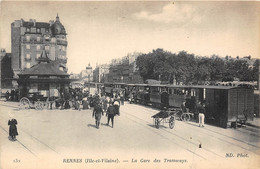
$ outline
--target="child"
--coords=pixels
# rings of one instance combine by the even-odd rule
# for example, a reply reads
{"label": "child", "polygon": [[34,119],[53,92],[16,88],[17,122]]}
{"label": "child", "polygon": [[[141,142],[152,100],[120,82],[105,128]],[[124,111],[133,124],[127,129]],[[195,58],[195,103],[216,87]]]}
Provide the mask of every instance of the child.
{"label": "child", "polygon": [[9,128],[9,139],[13,141],[16,141],[16,137],[18,134],[16,124],[17,126],[17,121],[18,120],[14,119],[14,115],[10,113],[9,114],[10,118],[8,122]]}

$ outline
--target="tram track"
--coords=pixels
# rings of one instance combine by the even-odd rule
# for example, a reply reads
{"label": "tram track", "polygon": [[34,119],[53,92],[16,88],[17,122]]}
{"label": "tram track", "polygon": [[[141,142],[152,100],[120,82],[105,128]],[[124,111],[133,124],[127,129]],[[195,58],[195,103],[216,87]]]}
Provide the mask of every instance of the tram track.
{"label": "tram track", "polygon": [[[207,128],[203,128],[206,130],[213,132],[222,136],[224,136],[237,141],[247,144],[256,148],[260,148],[260,147],[249,143],[239,139],[226,135],[223,134],[209,129]],[[236,130],[236,131],[246,134],[250,134],[252,136],[256,137],[260,137],[259,135],[252,133],[252,131],[248,131],[251,133],[243,132],[245,131]],[[144,111],[148,112],[152,112],[151,111],[145,110],[144,108]],[[149,107],[144,107],[147,109],[149,109]],[[186,124],[193,125],[189,123],[188,123]],[[140,106],[142,105],[138,105],[136,106]],[[156,111],[153,109],[152,109],[152,110]]]}
{"label": "tram track", "polygon": [[[19,131],[24,133],[32,138],[37,142],[39,143],[53,152],[58,155],[61,156],[60,154],[48,145],[42,141],[30,134],[26,131],[24,130],[20,127],[19,126]],[[40,159],[38,154],[36,153],[32,150],[31,149],[30,147],[18,139],[15,140],[31,154],[38,159]],[[0,127],[8,136],[8,132],[4,127],[3,128],[1,124]]]}
{"label": "tram track", "polygon": [[[30,150],[30,149],[17,139],[16,139],[19,144],[21,145],[35,157],[38,158],[38,156]],[[8,136],[8,133],[0,124],[0,128],[7,133]]]}
{"label": "tram track", "polygon": [[[181,147],[188,151],[188,152],[192,153],[197,156],[205,160],[206,160],[206,158],[189,149],[188,149],[185,147],[175,142],[175,144],[176,144]],[[148,129],[150,129],[150,128],[146,126],[139,122],[138,122],[135,120],[128,117],[124,116],[126,118],[137,124],[138,124]],[[151,132],[156,133],[154,134],[158,135],[163,138],[169,141],[172,141],[172,139],[170,139],[164,136],[158,132],[154,131]],[[127,113],[127,114],[131,116],[131,115]]]}
{"label": "tram track", "polygon": [[[187,145],[191,145],[190,144],[194,146],[194,148],[198,148],[199,146],[200,145],[188,140],[178,135],[166,130],[166,129],[161,128],[160,131],[163,130],[165,132],[175,136],[179,138],[179,139],[184,141],[188,143]],[[138,119],[139,120],[147,123],[148,125],[149,123],[149,122],[142,119],[138,117],[125,112],[123,113],[126,113],[128,115]],[[216,156],[221,157],[219,158],[224,158],[223,156],[219,155],[212,151],[204,148],[202,149],[205,150],[210,153],[215,155]],[[186,148],[188,147],[184,146],[180,146],[183,148],[186,150],[187,150],[190,152],[194,153],[195,152],[189,149]],[[202,156],[195,153],[197,155],[201,157],[203,157],[203,159],[207,159],[207,158]],[[141,125],[145,127],[148,127],[145,125],[143,125],[143,123],[138,123]],[[130,119],[133,121],[136,121],[132,119]],[[161,136],[164,137],[166,136]],[[160,135],[162,135],[161,133]]]}
{"label": "tram track", "polygon": [[[217,139],[221,141],[232,145],[243,149],[247,151],[251,152],[257,155],[260,155],[260,154],[254,151],[249,150],[248,148],[242,147],[241,146],[241,145],[234,144],[234,142],[230,142],[225,140],[221,138],[217,138],[216,136],[203,132],[203,134],[213,137],[216,139]],[[212,132],[219,135],[223,137],[228,137],[226,138],[232,139],[236,141],[243,143],[241,144],[246,144],[252,147],[259,149],[259,147],[252,144],[251,144],[239,139],[237,139],[233,137],[222,134],[209,129],[203,128],[204,129],[210,132]],[[178,137],[186,141],[186,142],[191,143],[191,141],[189,141],[189,140],[178,135],[166,130],[162,128],[162,130]],[[127,114],[147,123],[151,123],[138,117],[134,115],[127,113]],[[147,113],[151,114],[151,111],[147,110],[143,110]],[[207,150],[210,152],[214,154],[215,154],[217,153],[210,151],[212,150]],[[134,107],[135,111],[133,112],[137,112],[137,108]],[[218,155],[219,156],[223,157],[224,156]],[[186,125],[189,126],[191,125]]]}

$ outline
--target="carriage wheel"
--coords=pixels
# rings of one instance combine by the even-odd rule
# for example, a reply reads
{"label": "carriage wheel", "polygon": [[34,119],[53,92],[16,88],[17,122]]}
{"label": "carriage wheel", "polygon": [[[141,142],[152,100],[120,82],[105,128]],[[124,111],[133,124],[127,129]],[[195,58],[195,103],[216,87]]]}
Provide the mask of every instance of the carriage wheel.
{"label": "carriage wheel", "polygon": [[43,102],[42,105],[43,109],[47,109],[48,108],[50,103],[48,102]]}
{"label": "carriage wheel", "polygon": [[171,117],[169,121],[169,125],[170,129],[173,129],[175,125],[175,121],[174,117]]}
{"label": "carriage wheel", "polygon": [[24,97],[20,99],[19,104],[19,108],[22,109],[26,109],[30,108],[30,102],[28,98]]}
{"label": "carriage wheel", "polygon": [[190,120],[190,116],[187,114],[182,114],[181,116],[181,120],[184,121],[189,121]]}
{"label": "carriage wheel", "polygon": [[160,122],[158,117],[156,117],[155,120],[155,126],[158,130]]}
{"label": "carriage wheel", "polygon": [[35,109],[38,110],[42,110],[43,109],[43,105],[40,101],[36,101],[38,102],[35,102]]}

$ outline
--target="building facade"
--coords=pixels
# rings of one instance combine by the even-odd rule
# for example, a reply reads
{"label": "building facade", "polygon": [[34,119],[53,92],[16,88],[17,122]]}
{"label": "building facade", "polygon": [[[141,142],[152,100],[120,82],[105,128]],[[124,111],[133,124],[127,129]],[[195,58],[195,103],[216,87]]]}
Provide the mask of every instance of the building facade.
{"label": "building facade", "polygon": [[100,65],[96,67],[93,71],[93,81],[96,82],[106,82],[107,79],[106,78],[109,72],[109,65],[105,64],[101,65]]}
{"label": "building facade", "polygon": [[24,21],[23,19],[14,21],[11,25],[11,35],[12,67],[14,72],[15,78],[19,72],[32,67],[32,66],[37,64],[43,50],[45,50],[50,60],[57,60],[65,65],[67,61],[67,46],[66,31],[64,27],[61,23],[58,14],[55,21],[43,22],[36,22],[36,20],[31,19],[28,21]]}
{"label": "building facade", "polygon": [[[0,81],[1,81],[0,85],[1,93],[0,91],[0,96],[2,95],[2,91],[4,94],[7,90],[11,90],[12,86],[12,82],[11,78],[13,77],[13,72],[11,66],[11,53],[6,53],[5,49],[1,49],[0,52]],[[6,90],[1,90],[4,89]]]}
{"label": "building facade", "polygon": [[143,83],[143,80],[139,73],[137,68],[136,67],[136,61],[137,57],[142,53],[133,52],[135,53],[130,53],[126,56],[121,59],[116,59],[112,60],[111,64],[110,64],[108,77],[106,82],[112,82],[131,83]]}
{"label": "building facade", "polygon": [[93,80],[93,70],[91,65],[89,63],[85,70],[82,70],[80,74],[80,79],[84,81],[85,82],[92,82]]}

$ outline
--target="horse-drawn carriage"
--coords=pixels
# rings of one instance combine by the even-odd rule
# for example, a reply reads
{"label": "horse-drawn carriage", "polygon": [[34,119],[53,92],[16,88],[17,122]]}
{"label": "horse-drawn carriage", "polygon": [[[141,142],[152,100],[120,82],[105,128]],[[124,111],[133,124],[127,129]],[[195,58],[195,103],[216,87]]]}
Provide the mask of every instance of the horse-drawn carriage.
{"label": "horse-drawn carriage", "polygon": [[19,102],[19,108],[22,109],[33,109],[40,110],[49,108],[52,109],[52,105],[55,103],[56,108],[58,103],[58,106],[63,103],[60,102],[62,102],[60,98],[56,97],[45,97],[39,92],[32,92],[27,94],[27,97],[22,97]]}
{"label": "horse-drawn carriage", "polygon": [[19,102],[19,105],[20,109],[25,109],[34,108],[38,110],[40,110],[44,108],[47,108],[49,104],[48,100],[49,99],[45,97],[39,92],[31,92],[33,93],[28,93],[27,97],[22,97]]}

